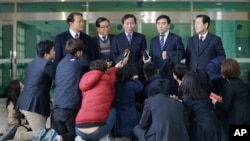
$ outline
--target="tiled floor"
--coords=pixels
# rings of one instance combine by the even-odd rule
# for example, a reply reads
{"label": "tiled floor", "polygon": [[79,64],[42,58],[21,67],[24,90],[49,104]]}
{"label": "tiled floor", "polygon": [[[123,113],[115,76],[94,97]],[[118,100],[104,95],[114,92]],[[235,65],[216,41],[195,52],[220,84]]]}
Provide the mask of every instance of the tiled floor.
{"label": "tiled floor", "polygon": [[[5,129],[7,121],[7,115],[5,106],[6,98],[0,98],[0,133],[5,133]],[[47,127],[49,128],[50,123],[50,119],[49,121],[50,118],[48,118],[46,126]]]}
{"label": "tiled floor", "polygon": [[[4,133],[5,132],[5,128],[7,121],[7,115],[5,105],[6,99],[4,98],[0,98],[0,133]],[[116,138],[115,141],[130,141],[129,139],[125,138]],[[46,127],[49,127],[50,123],[50,119],[49,121],[50,118],[48,118],[47,122]]]}
{"label": "tiled floor", "polygon": [[5,127],[7,122],[7,115],[5,105],[6,99],[2,98],[0,98],[0,133],[4,132]]}

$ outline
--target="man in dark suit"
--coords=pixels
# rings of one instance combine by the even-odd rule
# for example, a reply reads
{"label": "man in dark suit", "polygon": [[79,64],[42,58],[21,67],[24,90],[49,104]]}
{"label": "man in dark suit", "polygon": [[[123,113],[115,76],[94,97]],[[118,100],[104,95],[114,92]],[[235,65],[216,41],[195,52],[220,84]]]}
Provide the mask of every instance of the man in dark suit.
{"label": "man in dark suit", "polygon": [[47,41],[42,41],[38,43],[37,50],[37,54],[38,56],[29,63],[26,69],[25,86],[20,96],[17,101],[16,107],[15,108],[21,111],[25,116],[31,128],[34,133],[41,128],[45,128],[47,118],[50,116],[50,90],[53,79],[55,79],[55,71],[56,73],[55,67],[51,60],[53,60],[55,56],[54,46],[52,41],[45,40]]}
{"label": "man in dark suit", "polygon": [[150,98],[146,99],[145,102],[143,112],[141,118],[139,122],[139,125],[136,125],[133,130],[134,134],[139,140],[140,141],[189,141],[189,136],[187,130],[185,121],[184,108],[183,104],[177,100],[174,99],[163,93],[161,93],[161,88],[160,86],[152,89],[150,93]]}
{"label": "man in dark suit", "polygon": [[73,12],[75,13],[71,13],[67,18],[67,22],[69,26],[69,28],[68,30],[57,35],[55,39],[55,47],[56,55],[54,61],[54,62],[56,66],[65,55],[65,47],[67,40],[74,38],[78,38],[82,40],[84,44],[85,48],[84,47],[84,52],[83,56],[84,56],[89,60],[93,60],[94,56],[93,52],[92,45],[91,37],[81,31],[83,30],[84,26],[83,16],[81,13]]}
{"label": "man in dark suit", "polygon": [[151,60],[156,63],[161,74],[163,78],[168,78],[170,82],[170,93],[173,94],[178,94],[177,90],[178,86],[177,82],[173,79],[173,72],[172,70],[175,65],[179,63],[184,57],[185,52],[183,43],[181,37],[177,35],[170,32],[169,30],[171,23],[171,19],[166,15],[160,15],[156,20],[157,29],[159,33],[160,34],[152,38],[150,46],[149,55],[151,56]]}
{"label": "man in dark suit", "polygon": [[142,70],[143,62],[141,58],[142,58],[142,54],[141,52],[146,50],[146,40],[144,35],[136,32],[134,30],[136,23],[136,18],[134,15],[130,14],[127,14],[123,16],[122,21],[124,32],[119,34],[115,36],[113,40],[112,39],[111,50],[112,56],[116,64],[119,59],[120,58],[118,57],[123,55],[125,50],[130,51],[129,56],[128,64],[133,64],[136,68],[138,72],[139,76],[139,79],[142,81],[146,80],[145,79],[143,75]]}
{"label": "man in dark suit", "polygon": [[96,21],[96,27],[98,34],[92,37],[94,53],[95,54],[94,56],[95,58],[93,59],[103,59],[107,61],[108,62],[113,62],[113,60],[111,54],[110,47],[111,49],[111,44],[113,37],[113,35],[109,34],[110,28],[110,22],[107,18],[103,17],[98,17]]}
{"label": "man in dark suit", "polygon": [[53,110],[51,117],[51,126],[56,132],[62,136],[63,140],[68,141],[73,141],[75,137],[75,119],[79,109],[80,109],[82,96],[79,87],[79,83],[82,76],[85,72],[89,71],[89,63],[85,58],[81,58],[82,54],[82,49],[84,46],[81,40],[77,39],[71,39],[67,41],[65,48],[66,55],[59,63],[56,70],[55,82],[56,84],[54,95]]}
{"label": "man in dark suit", "polygon": [[210,17],[206,15],[197,15],[195,21],[195,29],[197,34],[189,38],[188,41],[186,52],[186,64],[189,66],[190,70],[198,72],[199,75],[201,80],[202,88],[208,93],[206,94],[210,94],[211,90],[211,88],[209,76],[206,71],[206,67],[209,61],[219,56],[226,57],[224,49],[220,37],[217,36],[208,32],[208,30],[210,23]]}

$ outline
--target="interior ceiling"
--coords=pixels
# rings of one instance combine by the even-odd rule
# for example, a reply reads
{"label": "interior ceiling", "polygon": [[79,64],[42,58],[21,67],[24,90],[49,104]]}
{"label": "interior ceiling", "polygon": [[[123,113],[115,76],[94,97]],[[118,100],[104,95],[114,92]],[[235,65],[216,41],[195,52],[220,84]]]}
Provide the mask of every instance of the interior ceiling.
{"label": "interior ceiling", "polygon": [[[148,1],[119,1],[113,2],[107,1],[105,2],[101,1],[97,2],[96,1],[92,2],[88,2],[89,11],[122,11],[120,10],[139,11],[143,10],[152,11],[163,11],[161,10],[168,11],[190,11],[190,2],[186,1],[171,2],[155,1],[156,2]],[[17,3],[17,12],[60,12],[81,11],[86,11],[87,3],[84,1],[80,2],[25,2]],[[216,11],[220,10],[221,11],[249,11],[250,7],[250,1],[245,1],[241,2],[237,1],[226,2],[210,1],[201,1],[193,2],[193,6],[195,11],[204,11],[204,9],[208,9]],[[0,13],[9,12],[14,12],[14,4],[15,3],[11,2],[0,3]]]}
{"label": "interior ceiling", "polygon": [[[117,11],[135,11],[133,12],[142,11],[173,11],[171,12],[180,11],[184,11],[190,12],[191,3],[187,0],[171,1],[156,0],[156,1],[130,1],[118,0],[114,1],[94,0],[89,0],[88,4],[87,2],[82,0],[80,1],[70,0],[57,0],[56,2],[51,0],[45,0],[42,2],[38,0],[35,3],[35,0],[19,0],[23,2],[17,2],[17,12],[23,13],[44,12],[65,12],[80,11],[84,12],[88,10],[88,11],[95,12],[106,11],[104,12]],[[237,0],[233,1],[206,1],[205,0],[201,1],[196,1],[194,0],[193,5],[193,11],[213,11],[232,12],[236,11],[246,12],[250,12],[250,0],[246,1],[241,1]],[[23,24],[36,26],[36,28],[41,29],[46,32],[50,32],[53,30],[57,30],[53,32],[61,31],[67,27],[66,22],[62,21],[22,21]],[[14,13],[15,3],[10,0],[5,2],[0,1],[0,13]]]}

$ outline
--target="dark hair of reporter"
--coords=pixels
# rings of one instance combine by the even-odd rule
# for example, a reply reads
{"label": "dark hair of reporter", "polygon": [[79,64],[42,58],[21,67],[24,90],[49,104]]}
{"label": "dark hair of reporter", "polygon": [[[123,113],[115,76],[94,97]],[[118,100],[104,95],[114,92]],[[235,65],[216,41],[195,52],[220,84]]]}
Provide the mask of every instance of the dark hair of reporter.
{"label": "dark hair of reporter", "polygon": [[21,89],[20,82],[19,80],[12,80],[12,82],[11,80],[5,90],[5,95],[7,96],[6,105],[6,109],[11,101],[12,102],[14,106],[14,110],[15,109],[18,97],[19,97]]}
{"label": "dark hair of reporter", "polygon": [[137,72],[133,66],[134,65],[128,64],[127,64],[123,66],[119,71],[117,75],[117,81],[124,83],[125,82],[129,80],[131,80],[134,75],[137,75]]}
{"label": "dark hair of reporter", "polygon": [[84,43],[79,39],[69,39],[66,43],[65,52],[72,55],[75,55],[77,51],[83,51],[84,49]]}
{"label": "dark hair of reporter", "polygon": [[195,99],[199,99],[203,97],[201,93],[201,84],[199,75],[195,72],[193,71],[189,71],[184,75],[183,80],[181,86],[181,87],[183,94],[184,95],[188,94],[191,98]]}
{"label": "dark hair of reporter", "polygon": [[105,72],[107,69],[108,68],[107,63],[105,60],[101,59],[96,59],[98,60],[91,61],[90,64],[90,70],[99,70]]}
{"label": "dark hair of reporter", "polygon": [[158,73],[158,69],[155,63],[153,62],[148,62],[143,65],[143,69],[144,75],[148,78],[149,78],[153,75]]}
{"label": "dark hair of reporter", "polygon": [[182,63],[178,63],[180,64],[176,64],[173,69],[173,73],[176,75],[179,80],[182,80],[184,75],[185,75],[185,73],[189,71],[189,69],[187,65]]}
{"label": "dark hair of reporter", "polygon": [[[5,90],[5,94],[7,95],[6,105],[6,109],[8,109],[8,104],[9,106],[10,102],[12,102],[14,106],[13,109],[17,108],[16,107],[17,100],[20,95],[21,91],[21,87],[20,82],[19,80],[14,80],[10,81],[8,86],[7,86]],[[21,124],[21,118],[25,117],[24,116],[19,110],[16,110],[16,117],[18,120],[19,124]]]}
{"label": "dark hair of reporter", "polygon": [[155,87],[157,88],[154,88],[150,91],[149,96],[154,96],[160,94],[158,93],[162,93],[162,91],[160,87]]}
{"label": "dark hair of reporter", "polygon": [[37,53],[38,57],[44,57],[45,53],[49,54],[51,50],[54,46],[54,45],[53,41],[47,40],[43,40],[45,41],[40,41],[37,45]]}
{"label": "dark hair of reporter", "polygon": [[228,79],[237,78],[239,78],[240,74],[240,66],[238,62],[234,59],[230,58],[226,58],[228,59],[223,60],[221,64],[221,72],[224,77]]}

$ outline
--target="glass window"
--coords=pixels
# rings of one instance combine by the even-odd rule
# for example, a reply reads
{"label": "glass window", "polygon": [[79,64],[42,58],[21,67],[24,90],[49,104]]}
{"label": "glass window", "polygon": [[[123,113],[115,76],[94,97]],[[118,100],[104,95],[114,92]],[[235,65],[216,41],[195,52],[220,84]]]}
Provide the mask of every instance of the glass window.
{"label": "glass window", "polygon": [[1,3],[0,6],[0,13],[10,13],[14,12],[14,3]]}
{"label": "glass window", "polygon": [[41,41],[41,37],[42,36],[38,35],[36,37],[37,42],[40,42]]}
{"label": "glass window", "polygon": [[24,3],[17,3],[17,12],[64,12],[81,11],[86,11],[86,2],[26,2]]}
{"label": "glass window", "polygon": [[0,25],[0,36],[2,39],[2,25]]}
{"label": "glass window", "polygon": [[[246,83],[248,81],[247,78],[248,71],[250,70],[250,63],[240,63],[241,75],[240,76]],[[239,59],[238,62],[240,61]]]}
{"label": "glass window", "polygon": [[16,53],[17,57],[18,58],[24,58],[24,53],[25,39],[25,29],[23,27],[19,26],[17,26],[17,52],[16,50],[17,54]]}
{"label": "glass window", "polygon": [[2,73],[3,75],[2,69],[0,69],[0,86],[4,86],[3,85],[2,81],[3,79]]}
{"label": "glass window", "polygon": [[2,58],[2,48],[3,50],[2,41],[2,25],[0,25],[0,55]]}
{"label": "glass window", "polygon": [[120,2],[120,1],[118,2],[89,2],[89,11],[130,11],[190,11],[190,2],[172,2],[154,1],[131,1],[126,1]]}
{"label": "glass window", "polygon": [[245,12],[249,12],[250,7],[250,3],[248,2],[194,2],[194,11],[218,11],[235,12],[240,12],[238,11]]}

